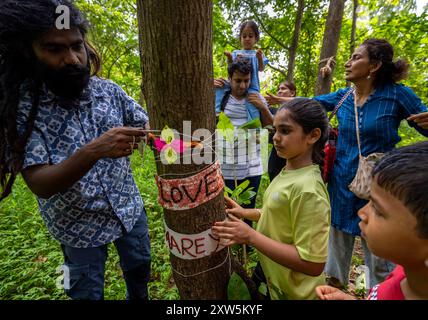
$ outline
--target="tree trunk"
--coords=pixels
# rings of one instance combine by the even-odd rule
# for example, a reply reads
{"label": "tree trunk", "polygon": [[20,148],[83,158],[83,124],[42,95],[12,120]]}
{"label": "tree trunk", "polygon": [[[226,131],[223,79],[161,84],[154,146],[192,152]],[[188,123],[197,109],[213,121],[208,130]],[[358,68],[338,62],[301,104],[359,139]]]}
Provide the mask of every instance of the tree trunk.
{"label": "tree trunk", "polygon": [[[191,121],[192,131],[199,128],[204,128],[214,132],[215,126],[212,51],[212,0],[189,0],[185,1],[163,0],[137,0],[141,42],[143,87],[152,129],[162,130],[165,125],[182,133],[184,120]],[[230,276],[230,257],[226,248],[207,257],[193,260],[183,260],[171,254],[170,257],[174,279],[182,299],[227,299],[227,286]],[[164,209],[164,219],[169,228],[179,233],[188,234],[197,234],[210,228],[214,222],[225,219],[223,192],[215,198],[191,210],[176,211]],[[158,175],[182,174],[184,177],[202,169],[208,165],[184,164],[163,165],[159,160],[157,164]]]}
{"label": "tree trunk", "polygon": [[[350,55],[351,57],[355,49],[356,28],[356,27],[358,15],[358,9],[359,5],[358,0],[353,0],[353,6],[352,25],[351,33],[350,46]],[[348,81],[346,81],[348,87],[352,84]]]}
{"label": "tree trunk", "polygon": [[328,58],[336,56],[339,42],[344,10],[344,4],[345,0],[331,0],[330,2],[323,40],[323,43],[320,56],[320,63],[318,69],[318,76],[315,91],[315,95],[325,94],[330,92],[333,73],[334,69],[334,65],[331,65],[331,72],[324,77],[320,72],[322,67],[326,66]]}
{"label": "tree trunk", "polygon": [[299,39],[299,37],[302,21],[305,5],[305,1],[303,0],[298,0],[298,8],[297,8],[295,24],[293,37],[289,52],[289,58],[287,72],[287,80],[293,82],[294,78],[295,59],[296,57]]}

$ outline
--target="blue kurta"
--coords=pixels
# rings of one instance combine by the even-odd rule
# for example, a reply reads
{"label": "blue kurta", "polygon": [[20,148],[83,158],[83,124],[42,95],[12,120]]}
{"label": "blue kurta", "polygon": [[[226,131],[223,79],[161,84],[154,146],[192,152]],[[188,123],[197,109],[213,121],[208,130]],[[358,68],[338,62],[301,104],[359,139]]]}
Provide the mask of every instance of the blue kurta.
{"label": "blue kurta", "polygon": [[[393,149],[401,139],[398,134],[398,130],[401,120],[405,119],[411,115],[427,111],[426,107],[411,89],[401,84],[390,84],[374,90],[362,107],[358,108],[358,116],[362,155],[366,156],[375,152],[387,152]],[[357,214],[358,210],[365,205],[368,201],[356,197],[348,188],[357,171],[359,159],[355,124],[354,95],[350,94],[340,108],[337,114],[339,125],[339,135],[337,145],[336,157],[331,178],[328,187],[332,209],[332,225],[336,228],[352,235],[360,235],[360,230],[358,224],[360,220]],[[341,89],[336,92],[315,97],[313,98],[321,103],[328,111],[332,111],[335,106],[349,89]],[[419,127],[415,122],[411,121],[409,125],[415,128],[423,135],[428,136],[428,131]]]}

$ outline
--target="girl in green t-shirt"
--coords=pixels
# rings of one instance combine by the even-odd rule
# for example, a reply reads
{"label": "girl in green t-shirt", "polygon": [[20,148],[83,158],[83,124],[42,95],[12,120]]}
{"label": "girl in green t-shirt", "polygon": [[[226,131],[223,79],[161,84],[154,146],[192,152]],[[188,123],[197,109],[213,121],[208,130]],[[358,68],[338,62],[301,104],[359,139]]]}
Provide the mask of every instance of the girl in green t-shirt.
{"label": "girl in green t-shirt", "polygon": [[[244,209],[232,200],[226,199],[228,219],[221,222],[216,222],[212,229],[214,234],[220,238],[223,245],[248,244],[257,248],[261,266],[266,277],[271,299],[316,299],[315,287],[325,282],[323,271],[327,256],[327,249],[330,219],[330,206],[328,193],[320,172],[323,160],[323,150],[328,134],[328,120],[325,111],[317,101],[305,98],[296,98],[280,108],[275,116],[273,125],[276,131],[272,141],[279,156],[287,160],[286,165],[279,175],[271,182],[264,195],[262,209]],[[242,222],[241,217],[258,222],[256,231]]]}

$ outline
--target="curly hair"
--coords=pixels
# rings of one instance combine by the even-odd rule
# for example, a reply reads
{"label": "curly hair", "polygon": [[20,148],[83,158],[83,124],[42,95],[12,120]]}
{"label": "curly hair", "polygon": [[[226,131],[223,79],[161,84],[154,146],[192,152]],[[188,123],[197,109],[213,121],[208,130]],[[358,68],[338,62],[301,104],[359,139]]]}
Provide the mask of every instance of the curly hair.
{"label": "curly hair", "polygon": [[405,60],[399,59],[393,62],[394,51],[392,46],[387,40],[383,39],[370,38],[365,40],[362,44],[367,51],[370,63],[374,63],[381,62],[381,67],[377,72],[375,78],[374,84],[376,87],[385,85],[385,84],[397,82],[406,78],[408,74],[409,65]]}
{"label": "curly hair", "polygon": [[239,27],[239,38],[241,38],[243,32],[246,27],[250,27],[254,33],[256,41],[258,42],[260,38],[260,32],[257,24],[252,20],[248,20],[241,23]]}
{"label": "curly hair", "polygon": [[[0,5],[0,184],[1,188],[0,201],[9,195],[16,177],[22,169],[25,146],[33,128],[39,102],[41,82],[34,74],[36,58],[32,48],[33,41],[43,33],[53,29],[56,21],[60,14],[55,12],[59,5],[68,6],[70,13],[70,27],[79,29],[84,40],[88,30],[89,24],[82,14],[73,4],[66,0],[22,0],[18,1],[12,0],[1,0]],[[25,131],[22,135],[18,134],[16,119],[20,96],[20,89],[25,80],[30,82],[30,94],[32,98],[32,106]],[[101,60],[94,48],[85,40],[85,44],[92,70],[92,75],[96,75],[100,71]]]}

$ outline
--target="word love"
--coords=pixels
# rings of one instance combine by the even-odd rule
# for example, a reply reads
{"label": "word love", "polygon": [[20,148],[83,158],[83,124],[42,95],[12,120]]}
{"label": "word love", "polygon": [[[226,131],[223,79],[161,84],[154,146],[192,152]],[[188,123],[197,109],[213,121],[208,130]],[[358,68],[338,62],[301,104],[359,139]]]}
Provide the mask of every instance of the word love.
{"label": "word love", "polygon": [[164,208],[174,210],[183,210],[192,209],[214,198],[222,191],[224,184],[220,169],[220,165],[217,160],[215,163],[193,176],[181,179],[163,179],[157,176],[156,181],[159,193],[158,197],[158,201],[162,206]]}
{"label": "word love", "polygon": [[198,234],[184,234],[178,233],[169,228],[165,223],[165,231],[166,229],[165,240],[167,245],[171,253],[179,258],[189,260],[202,258],[210,255],[223,249],[225,247],[219,243],[220,239],[213,236],[210,229]]}

